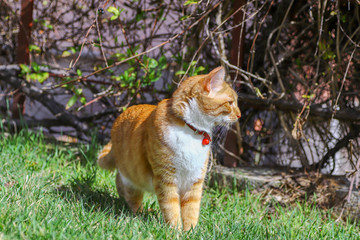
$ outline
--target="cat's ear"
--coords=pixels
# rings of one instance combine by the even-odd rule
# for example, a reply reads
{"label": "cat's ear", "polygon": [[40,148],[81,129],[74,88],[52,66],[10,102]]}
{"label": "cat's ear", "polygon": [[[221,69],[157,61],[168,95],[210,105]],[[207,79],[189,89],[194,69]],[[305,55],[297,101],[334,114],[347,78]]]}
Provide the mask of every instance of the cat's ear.
{"label": "cat's ear", "polygon": [[209,73],[207,78],[206,78],[204,83],[205,85],[205,89],[209,94],[218,92],[218,91],[222,89],[224,81],[225,81],[225,71],[223,67],[217,67]]}

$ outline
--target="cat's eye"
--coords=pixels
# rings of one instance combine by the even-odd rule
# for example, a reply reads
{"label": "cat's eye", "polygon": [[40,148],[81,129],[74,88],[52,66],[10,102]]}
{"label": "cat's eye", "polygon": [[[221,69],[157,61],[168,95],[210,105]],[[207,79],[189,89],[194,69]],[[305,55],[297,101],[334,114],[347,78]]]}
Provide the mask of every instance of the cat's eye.
{"label": "cat's eye", "polygon": [[234,101],[228,101],[229,105],[233,105]]}

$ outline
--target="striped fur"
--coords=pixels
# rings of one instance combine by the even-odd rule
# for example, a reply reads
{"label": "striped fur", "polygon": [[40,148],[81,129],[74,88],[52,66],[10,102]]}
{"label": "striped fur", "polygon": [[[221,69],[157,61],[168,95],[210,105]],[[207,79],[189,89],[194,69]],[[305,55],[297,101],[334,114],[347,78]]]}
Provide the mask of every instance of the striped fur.
{"label": "striped fur", "polygon": [[202,145],[203,136],[197,134],[187,126],[186,122],[201,131],[205,131],[210,134],[214,125],[235,122],[240,116],[240,111],[237,105],[237,96],[235,92],[224,80],[224,71],[221,67],[215,69],[207,75],[201,75],[189,78],[182,83],[170,99],[163,100],[157,106],[149,105],[139,105],[130,107],[115,120],[111,133],[111,142],[107,144],[99,155],[98,162],[101,168],[112,170],[117,169],[116,184],[119,195],[124,197],[129,206],[134,213],[142,209],[141,205],[144,191],[154,192],[157,196],[161,211],[166,222],[175,227],[188,230],[196,226],[199,216],[202,191],[210,150],[210,145]]}

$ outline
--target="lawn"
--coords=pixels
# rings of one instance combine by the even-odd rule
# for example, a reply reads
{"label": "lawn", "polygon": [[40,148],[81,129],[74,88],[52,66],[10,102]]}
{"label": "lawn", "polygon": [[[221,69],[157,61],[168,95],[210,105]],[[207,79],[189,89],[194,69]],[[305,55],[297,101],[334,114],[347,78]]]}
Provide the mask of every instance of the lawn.
{"label": "lawn", "polygon": [[124,203],[116,193],[113,173],[99,169],[95,162],[99,146],[94,142],[88,145],[69,146],[62,144],[51,144],[40,135],[24,131],[15,136],[10,136],[0,131],[0,239],[189,239],[360,239],[359,224],[347,222],[335,222],[330,213],[322,211],[310,204],[300,203],[291,207],[282,207],[275,203],[264,205],[260,195],[252,194],[248,191],[240,192],[230,189],[220,189],[206,188],[203,198],[199,225],[192,232],[182,232],[169,228],[162,220],[155,196],[147,195],[144,201],[145,209],[149,209],[137,215],[131,214]]}

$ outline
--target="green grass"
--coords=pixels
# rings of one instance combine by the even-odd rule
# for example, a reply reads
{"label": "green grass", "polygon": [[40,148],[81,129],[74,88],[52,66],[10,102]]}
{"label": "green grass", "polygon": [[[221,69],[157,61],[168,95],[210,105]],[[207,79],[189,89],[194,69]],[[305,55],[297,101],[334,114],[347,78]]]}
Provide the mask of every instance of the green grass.
{"label": "green grass", "polygon": [[169,228],[162,220],[158,205],[154,196],[147,195],[144,202],[146,210],[151,208],[155,211],[146,211],[135,216],[129,212],[125,204],[117,195],[115,188],[113,173],[99,169],[95,162],[96,154],[100,146],[94,143],[70,148],[63,145],[47,144],[42,136],[26,132],[22,132],[16,136],[5,137],[4,133],[0,131],[0,239],[359,239],[359,225],[352,223],[336,223],[329,213],[323,212],[308,204],[299,204],[295,207],[288,207],[284,208],[275,204],[275,208],[263,205],[259,195],[253,195],[248,192],[239,193],[232,190],[206,189],[204,194],[199,225],[191,232],[182,232]]}

